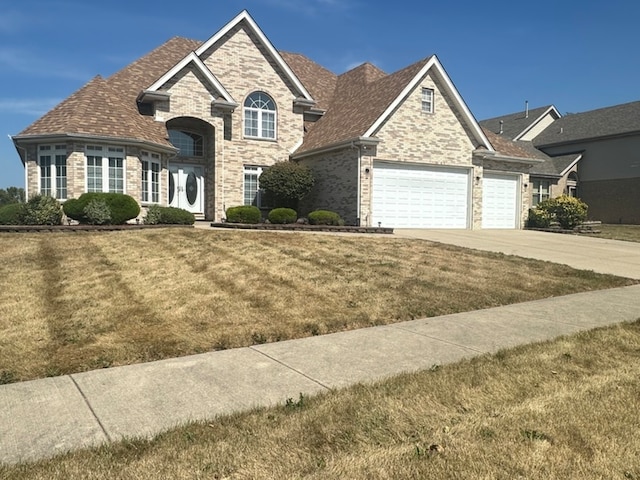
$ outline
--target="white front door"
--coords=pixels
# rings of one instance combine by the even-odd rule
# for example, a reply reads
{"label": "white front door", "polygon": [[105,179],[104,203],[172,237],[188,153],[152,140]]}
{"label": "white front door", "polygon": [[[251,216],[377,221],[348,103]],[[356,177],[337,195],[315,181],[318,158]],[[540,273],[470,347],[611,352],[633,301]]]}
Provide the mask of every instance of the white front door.
{"label": "white front door", "polygon": [[181,208],[197,215],[204,215],[204,167],[196,165],[169,165],[169,206],[174,207]]}

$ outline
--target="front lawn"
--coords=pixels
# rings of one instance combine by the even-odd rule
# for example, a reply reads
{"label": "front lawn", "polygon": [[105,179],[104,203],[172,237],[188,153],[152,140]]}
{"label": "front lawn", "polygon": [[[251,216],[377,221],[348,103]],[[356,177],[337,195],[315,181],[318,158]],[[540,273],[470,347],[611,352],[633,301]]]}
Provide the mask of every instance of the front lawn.
{"label": "front lawn", "polygon": [[638,415],[640,407],[640,321],[577,334],[542,344],[524,346],[412,374],[408,374],[373,385],[360,385],[311,398],[293,398],[279,407],[238,414],[180,428],[165,433],[152,440],[128,440],[35,463],[16,466],[0,466],[0,479],[33,480],[216,479],[564,479],[640,479],[640,421]]}
{"label": "front lawn", "polygon": [[576,270],[566,266],[412,240],[383,237],[287,233],[160,229],[152,230],[93,233],[0,234],[0,384],[24,380],[313,335],[496,306],[582,291],[629,285],[633,281]]}
{"label": "front lawn", "polygon": [[595,228],[601,232],[593,235],[602,238],[635,242],[640,242],[640,225],[627,225],[607,224],[603,224]]}

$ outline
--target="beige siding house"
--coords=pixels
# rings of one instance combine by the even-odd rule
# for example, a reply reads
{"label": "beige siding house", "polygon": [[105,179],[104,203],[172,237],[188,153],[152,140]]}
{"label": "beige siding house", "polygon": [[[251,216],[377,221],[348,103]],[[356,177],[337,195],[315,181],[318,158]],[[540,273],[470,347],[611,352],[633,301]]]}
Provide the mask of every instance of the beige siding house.
{"label": "beige siding house", "polygon": [[513,143],[492,136],[479,126],[436,56],[431,56],[390,75],[367,63],[338,76],[302,55],[277,51],[246,10],[242,12],[204,43],[176,37],[107,79],[98,76],[12,139],[26,169],[28,197],[41,192],[64,201],[90,191],[122,192],[135,197],[144,208],[154,204],[175,206],[189,210],[199,218],[223,221],[227,207],[251,203],[265,210],[258,181],[261,173],[277,162],[294,161],[310,166],[316,176],[316,187],[300,206],[300,215],[321,207],[336,211],[351,225],[426,228],[521,228],[532,197],[528,193],[529,171],[544,160]]}

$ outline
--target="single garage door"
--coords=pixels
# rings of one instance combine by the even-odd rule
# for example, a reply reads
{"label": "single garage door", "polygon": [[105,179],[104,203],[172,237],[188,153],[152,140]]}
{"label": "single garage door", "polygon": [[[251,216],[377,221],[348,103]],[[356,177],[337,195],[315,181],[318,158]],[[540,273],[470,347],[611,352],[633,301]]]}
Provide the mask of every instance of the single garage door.
{"label": "single garage door", "polygon": [[483,177],[483,195],[482,218],[482,228],[492,229],[511,229],[519,227],[518,204],[518,177],[513,175],[489,174],[485,173]]}
{"label": "single garage door", "polygon": [[377,226],[379,222],[382,226],[398,228],[468,228],[469,184],[469,169],[463,169],[428,167],[416,165],[404,165],[376,162],[373,169],[372,206],[372,225]]}

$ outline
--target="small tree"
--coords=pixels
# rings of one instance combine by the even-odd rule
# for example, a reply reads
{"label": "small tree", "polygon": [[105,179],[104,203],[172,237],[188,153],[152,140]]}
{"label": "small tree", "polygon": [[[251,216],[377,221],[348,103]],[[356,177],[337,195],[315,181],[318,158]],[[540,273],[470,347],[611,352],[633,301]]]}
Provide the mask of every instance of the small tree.
{"label": "small tree", "polygon": [[260,175],[259,180],[260,188],[266,192],[267,197],[274,206],[291,208],[297,210],[299,201],[310,192],[315,182],[312,172],[309,168],[294,162],[287,161],[277,163],[267,169]]}
{"label": "small tree", "polygon": [[0,189],[0,206],[9,204],[20,203],[24,203],[25,199],[25,193],[23,188],[11,186],[6,189]]}

